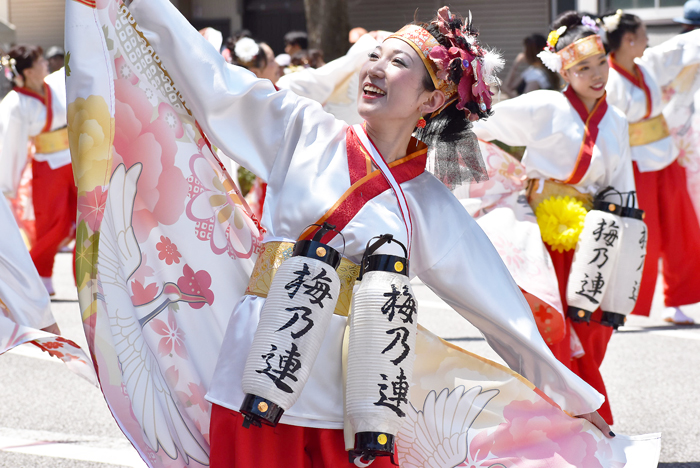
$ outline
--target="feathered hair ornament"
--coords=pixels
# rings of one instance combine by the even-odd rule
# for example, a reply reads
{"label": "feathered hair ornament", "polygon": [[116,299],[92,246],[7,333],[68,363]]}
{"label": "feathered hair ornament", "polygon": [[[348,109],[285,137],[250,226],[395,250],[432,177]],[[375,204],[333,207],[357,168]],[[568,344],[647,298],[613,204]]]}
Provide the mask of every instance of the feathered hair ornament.
{"label": "feathered hair ornament", "polygon": [[545,66],[550,70],[554,72],[559,72],[562,67],[562,59],[560,55],[556,53],[555,47],[558,42],[560,37],[566,32],[567,28],[566,26],[562,26],[550,32],[547,39],[547,44],[544,50],[537,55]]}

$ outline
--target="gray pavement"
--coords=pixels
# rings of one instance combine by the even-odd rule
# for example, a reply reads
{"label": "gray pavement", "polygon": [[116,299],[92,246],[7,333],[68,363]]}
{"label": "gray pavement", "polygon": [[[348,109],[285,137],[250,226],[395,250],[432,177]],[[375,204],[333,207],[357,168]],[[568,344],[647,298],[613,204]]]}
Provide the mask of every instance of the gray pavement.
{"label": "gray pavement", "polygon": [[[0,357],[0,467],[57,467],[96,468],[122,466],[144,467],[113,420],[99,390],[69,371],[58,361],[46,356],[31,345],[25,345]],[[687,327],[669,326],[660,320],[661,304],[655,303],[651,318],[631,317],[626,326],[613,336],[602,370],[608,389],[616,423],[613,428],[616,433],[633,434],[662,432],[661,468],[700,468],[700,326]],[[459,346],[498,362],[503,362],[487,345],[478,331],[443,303],[423,284],[413,282],[420,306],[420,321],[422,325]],[[70,254],[58,254],[54,279],[58,293],[51,307],[64,334],[86,348],[72,275]],[[686,311],[700,323],[700,306],[692,306]]]}

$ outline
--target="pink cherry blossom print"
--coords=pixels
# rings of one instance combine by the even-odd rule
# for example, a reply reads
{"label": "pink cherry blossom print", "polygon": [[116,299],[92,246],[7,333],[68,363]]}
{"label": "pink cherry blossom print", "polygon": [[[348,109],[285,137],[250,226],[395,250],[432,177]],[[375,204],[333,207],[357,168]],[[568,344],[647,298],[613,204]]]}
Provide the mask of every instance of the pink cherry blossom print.
{"label": "pink cherry blossom print", "polygon": [[158,258],[165,261],[167,265],[171,265],[174,263],[178,264],[180,261],[181,255],[177,249],[177,246],[168,238],[164,236],[160,236],[160,242],[156,244],[156,248],[159,253]]}
{"label": "pink cherry blossom print", "polygon": [[151,321],[153,330],[159,335],[164,336],[160,340],[158,346],[158,351],[161,356],[166,356],[174,352],[179,356],[185,359],[189,357],[184,343],[185,339],[185,332],[179,328],[175,316],[172,310],[168,310],[168,314],[167,323],[159,319],[155,319]]}
{"label": "pink cherry blossom print", "polygon": [[152,283],[148,285],[144,286],[144,284],[136,280],[131,282],[132,296],[131,298],[132,302],[135,306],[139,306],[150,302],[157,296],[158,292],[158,287],[156,283]]}
{"label": "pink cherry blossom print", "polygon": [[78,210],[81,215],[81,219],[85,220],[88,226],[93,232],[97,231],[104,215],[106,196],[103,191],[101,186],[97,186],[94,190],[86,193],[78,198]]}
{"label": "pink cherry blossom print", "polygon": [[[211,285],[211,277],[206,270],[201,270],[195,273],[193,269],[189,265],[185,264],[183,268],[183,276],[178,279],[177,284],[178,287],[184,295],[203,297],[210,306],[214,300],[214,292],[209,288]],[[199,309],[204,306],[204,302],[190,302],[190,306],[195,309]]]}
{"label": "pink cherry blossom print", "polygon": [[123,162],[128,169],[139,162],[144,165],[138,181],[132,224],[138,241],[144,242],[153,228],[159,225],[173,225],[183,213],[187,194],[187,182],[180,168],[175,166],[175,158],[177,151],[177,125],[174,130],[164,119],[157,118],[152,121],[153,109],[143,90],[124,79],[118,79],[114,81],[115,91],[115,120],[116,130],[114,142],[114,168]]}

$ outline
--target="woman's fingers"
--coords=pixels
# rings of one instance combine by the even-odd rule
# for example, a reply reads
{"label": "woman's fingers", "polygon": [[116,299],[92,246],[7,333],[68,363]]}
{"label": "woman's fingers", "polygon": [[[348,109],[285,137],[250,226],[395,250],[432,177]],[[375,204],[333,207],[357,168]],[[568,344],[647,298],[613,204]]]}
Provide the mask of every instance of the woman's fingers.
{"label": "woman's fingers", "polygon": [[601,431],[606,437],[611,438],[615,437],[615,433],[611,431],[610,427],[600,415],[596,410],[595,412],[578,415],[577,417],[585,419],[589,421]]}

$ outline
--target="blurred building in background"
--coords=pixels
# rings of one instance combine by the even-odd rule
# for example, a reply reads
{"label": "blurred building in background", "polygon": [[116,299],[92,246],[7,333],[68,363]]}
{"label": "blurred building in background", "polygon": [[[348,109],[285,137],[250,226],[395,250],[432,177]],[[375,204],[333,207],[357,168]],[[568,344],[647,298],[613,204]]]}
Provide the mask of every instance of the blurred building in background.
{"label": "blurred building in background", "polygon": [[[595,14],[619,8],[638,15],[647,22],[651,45],[657,44],[677,33],[681,29],[671,21],[673,17],[682,16],[683,0],[452,0],[448,2],[444,0],[347,0],[351,27],[361,26],[368,30],[379,29],[394,30],[413,20],[429,20],[444,3],[449,3],[453,11],[466,15],[471,10],[475,24],[482,33],[481,42],[501,51],[509,64],[521,50],[523,37],[536,32],[547,36],[551,20],[563,11],[574,9]],[[212,27],[222,32],[224,38],[243,28],[250,30],[256,38],[268,42],[276,53],[282,52],[284,34],[291,30],[305,30],[304,0],[172,0],[197,29]],[[41,45],[45,50],[54,45],[63,45],[64,29],[64,0],[0,0],[0,45],[4,48],[11,43],[32,43]]]}

